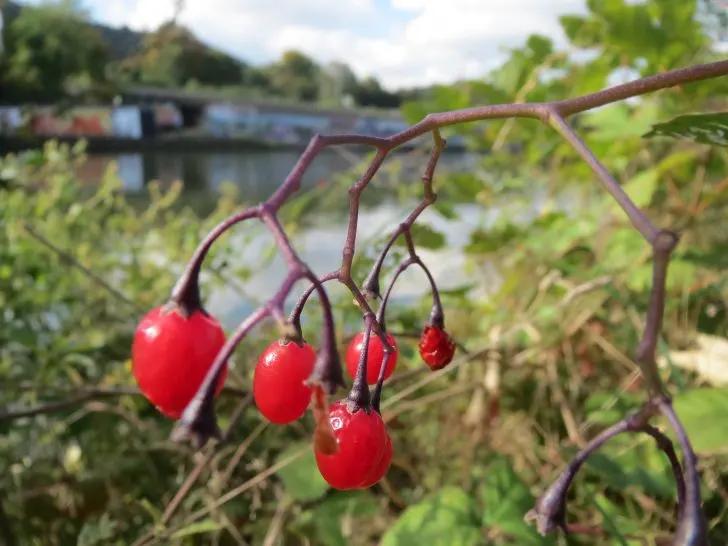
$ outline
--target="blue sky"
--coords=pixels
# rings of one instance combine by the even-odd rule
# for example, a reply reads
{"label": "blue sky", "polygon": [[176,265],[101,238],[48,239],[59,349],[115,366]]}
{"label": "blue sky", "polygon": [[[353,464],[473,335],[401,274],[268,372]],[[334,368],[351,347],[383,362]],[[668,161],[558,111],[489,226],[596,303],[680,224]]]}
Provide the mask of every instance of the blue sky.
{"label": "blue sky", "polygon": [[[385,85],[392,87],[429,84],[479,76],[503,59],[502,47],[519,46],[530,33],[538,32],[563,42],[557,16],[566,13],[584,13],[585,0],[187,0],[181,19],[205,42],[253,63],[264,63],[276,58],[287,48],[297,48],[321,62],[336,60],[347,62],[359,76],[374,75]],[[79,0],[97,21],[117,26],[126,25],[136,29],[152,29],[169,18],[173,10],[173,0]],[[26,0],[25,3],[36,3],[40,0]]]}

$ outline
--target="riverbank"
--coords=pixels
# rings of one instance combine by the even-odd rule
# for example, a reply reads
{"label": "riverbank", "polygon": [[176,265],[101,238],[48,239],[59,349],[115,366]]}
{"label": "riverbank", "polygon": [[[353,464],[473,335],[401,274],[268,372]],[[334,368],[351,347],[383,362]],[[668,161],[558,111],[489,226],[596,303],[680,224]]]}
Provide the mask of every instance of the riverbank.
{"label": "riverbank", "polygon": [[[86,140],[88,153],[133,153],[155,151],[178,152],[220,152],[268,150],[293,151],[303,151],[308,143],[299,142],[295,143],[274,142],[258,139],[241,137],[187,136],[162,136],[143,138],[127,138],[100,136],[83,137],[75,136],[40,137],[0,136],[0,154],[42,148],[45,142],[52,140],[73,145],[80,140]],[[447,146],[443,152],[462,152],[464,147],[456,146]],[[417,144],[408,143],[399,148],[403,150],[415,148]],[[364,146],[349,146],[355,150],[370,150],[371,148]]]}

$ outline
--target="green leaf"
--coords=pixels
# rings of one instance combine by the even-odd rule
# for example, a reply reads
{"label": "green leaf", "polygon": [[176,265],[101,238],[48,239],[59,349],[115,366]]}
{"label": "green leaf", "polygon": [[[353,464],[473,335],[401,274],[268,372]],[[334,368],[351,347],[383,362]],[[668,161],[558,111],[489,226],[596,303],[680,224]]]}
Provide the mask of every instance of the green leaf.
{"label": "green leaf", "polygon": [[650,131],[644,134],[644,138],[664,137],[680,139],[686,139],[701,143],[722,146],[728,146],[728,112],[715,112],[717,113],[687,115],[679,116],[667,122],[655,124]]}
{"label": "green leaf", "polygon": [[728,270],[728,254],[723,247],[718,247],[708,251],[697,251],[692,249],[688,249],[679,255],[680,261],[688,262],[703,267],[720,271]]}
{"label": "green leaf", "polygon": [[447,202],[438,200],[432,205],[432,209],[439,214],[444,218],[448,220],[455,220],[459,218],[459,214],[451,204]]}
{"label": "green leaf", "polygon": [[104,513],[100,519],[86,521],[81,529],[77,539],[76,546],[98,546],[109,543],[114,537],[118,531],[119,522],[113,521],[108,513]]}
{"label": "green leaf", "polygon": [[[669,265],[666,286],[668,290],[684,288],[694,283],[695,281],[696,268],[694,264],[680,259],[673,259]],[[626,284],[632,291],[645,291],[650,289],[652,282],[652,264],[645,264],[634,268],[629,272],[626,280]]]}
{"label": "green leaf", "polygon": [[520,479],[507,458],[497,458],[485,471],[480,490],[484,506],[482,524],[487,527],[496,529],[500,532],[518,539],[518,544],[531,545],[542,545],[553,544],[553,538],[540,536],[535,528],[523,521],[525,514],[533,507],[535,500],[525,482]]}
{"label": "green leaf", "polygon": [[610,426],[620,420],[627,414],[637,408],[642,400],[642,394],[627,392],[622,393],[617,397],[614,393],[607,391],[600,391],[589,396],[585,403],[585,409],[587,412],[587,420],[591,423]]}
{"label": "green leaf", "polygon": [[491,81],[509,97],[513,97],[517,94],[530,70],[530,63],[522,51],[515,50],[512,54],[509,60],[491,74]]}
{"label": "green leaf", "polygon": [[464,250],[469,253],[480,254],[484,254],[497,251],[509,243],[522,236],[523,232],[520,228],[513,224],[508,224],[502,227],[491,229],[487,231],[478,229],[471,233],[470,241]]}
{"label": "green leaf", "polygon": [[[413,224],[410,229],[415,245],[419,247],[435,250],[441,249],[445,246],[446,240],[445,236],[428,225],[421,222]],[[403,237],[401,240],[404,241]]]}
{"label": "green leaf", "polygon": [[318,537],[325,546],[347,546],[349,543],[342,530],[344,518],[369,517],[378,512],[379,506],[375,497],[368,491],[348,491],[344,492],[337,492],[323,502],[315,509],[314,518]]}
{"label": "green leaf", "polygon": [[483,539],[474,515],[475,501],[461,489],[448,485],[419,503],[409,506],[385,534],[381,542],[381,546],[474,546],[482,544]]}
{"label": "green leaf", "polygon": [[[304,454],[288,465],[280,469],[277,473],[288,493],[295,499],[299,501],[310,501],[315,500],[323,496],[329,488],[326,482],[318,471],[313,450],[309,449]],[[307,445],[303,443],[296,443],[285,450],[277,457],[277,463],[289,457]]]}
{"label": "green leaf", "polygon": [[623,189],[638,207],[646,207],[650,202],[657,186],[658,174],[655,169],[650,169],[639,174],[634,177],[628,182],[623,185]]}
{"label": "green leaf", "polygon": [[644,254],[647,245],[641,235],[634,229],[624,227],[613,232],[608,242],[608,246],[601,259],[607,271],[611,270],[620,269],[631,265],[634,266]]}
{"label": "green leaf", "polygon": [[611,536],[615,539],[620,546],[629,546],[628,542],[621,532],[618,524],[611,513],[614,506],[603,495],[599,494],[594,497],[594,503],[598,510],[602,515],[604,519],[604,526],[609,531]]}
{"label": "green leaf", "polygon": [[173,533],[170,538],[173,540],[194,535],[210,533],[222,529],[224,525],[211,519],[206,519],[191,524]]}
{"label": "green leaf", "polygon": [[553,43],[551,39],[545,36],[536,34],[531,34],[526,43],[527,48],[531,50],[533,56],[532,58],[535,63],[538,64],[542,63],[553,51]]}
{"label": "green leaf", "polygon": [[560,17],[560,23],[565,33],[574,46],[586,48],[602,45],[602,28],[599,21],[571,15],[565,15]]}
{"label": "green leaf", "polygon": [[675,397],[673,403],[676,412],[686,430],[696,452],[705,453],[723,452],[728,450],[728,428],[725,421],[728,410],[728,386],[719,388],[698,388],[687,391]]}

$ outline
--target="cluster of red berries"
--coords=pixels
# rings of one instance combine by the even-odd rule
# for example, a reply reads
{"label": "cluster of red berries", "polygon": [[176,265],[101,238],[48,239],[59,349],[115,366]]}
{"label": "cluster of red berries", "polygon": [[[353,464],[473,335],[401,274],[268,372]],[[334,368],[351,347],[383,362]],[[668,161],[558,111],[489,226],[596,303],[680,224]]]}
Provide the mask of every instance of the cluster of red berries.
{"label": "cluster of red berries", "polygon": [[[325,480],[333,487],[341,490],[371,487],[385,476],[391,463],[393,451],[392,442],[380,413],[369,407],[361,408],[346,398],[332,404],[326,409],[322,390],[307,384],[317,357],[315,350],[305,341],[276,340],[267,347],[260,357],[254,371],[253,394],[258,410],[271,423],[282,425],[300,419],[313,402],[318,429],[323,427],[334,442],[314,442],[314,449],[318,468]],[[185,408],[193,398],[226,339],[223,329],[216,319],[200,309],[185,313],[179,306],[169,304],[154,309],[143,318],[136,331],[132,351],[133,372],[142,394],[166,416],[178,420]],[[419,344],[420,355],[432,370],[441,369],[451,361],[454,353],[454,344],[446,332],[438,326],[425,326]],[[379,337],[373,335],[368,338],[366,384],[377,384],[385,357],[384,345]],[[346,353],[346,367],[351,377],[355,378],[364,348],[365,333],[361,332],[351,340]],[[396,369],[398,357],[396,340],[386,333],[388,343],[394,348],[382,377],[387,380]],[[228,372],[226,367],[218,380],[216,395],[222,388]]]}

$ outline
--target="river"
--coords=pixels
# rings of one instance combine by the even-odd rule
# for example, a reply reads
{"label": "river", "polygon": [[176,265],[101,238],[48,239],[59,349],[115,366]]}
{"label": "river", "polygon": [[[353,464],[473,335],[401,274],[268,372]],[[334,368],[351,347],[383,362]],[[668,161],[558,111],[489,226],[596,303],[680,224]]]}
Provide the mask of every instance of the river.
{"label": "river", "polygon": [[[221,184],[228,181],[236,186],[240,196],[245,202],[261,202],[285,179],[301,153],[288,150],[266,151],[255,150],[237,152],[171,153],[167,152],[91,155],[79,176],[87,183],[98,181],[111,161],[117,161],[119,174],[129,198],[144,199],[144,182],[155,179],[164,182],[180,179],[184,181],[183,200],[203,213],[209,212],[214,205]],[[303,188],[324,184],[341,193],[340,205],[334,210],[317,211],[313,220],[292,236],[292,241],[303,259],[319,274],[335,270],[340,262],[347,222],[344,184],[334,182],[338,175],[348,172],[363,172],[363,152],[325,151],[314,161],[303,180]],[[433,251],[422,249],[420,253],[441,288],[455,288],[468,282],[469,269],[463,249],[473,228],[490,225],[503,210],[475,204],[461,204],[454,207],[458,218],[448,220],[428,208],[420,219],[445,235],[446,243],[442,250]],[[390,232],[416,205],[416,199],[400,199],[390,190],[398,184],[418,183],[427,158],[427,150],[418,150],[393,157],[395,168],[374,179],[377,185],[389,185],[389,193],[373,188],[366,189],[374,198],[363,200],[359,218],[360,250],[370,252],[365,243],[366,238]],[[285,274],[285,264],[278,258],[243,284],[236,283],[207,296],[210,311],[221,317],[226,327],[233,327],[253,309],[273,293]],[[252,225],[254,237],[229,237],[224,244],[241,245],[236,251],[239,260],[257,260],[270,243],[270,237],[256,225]],[[406,272],[397,285],[395,301],[409,301],[428,292],[426,280],[419,271]],[[438,176],[476,169],[479,156],[466,153],[449,153],[442,156],[438,169]],[[543,202],[536,194],[532,204],[525,213],[529,215],[537,210]],[[344,292],[332,287],[334,297]],[[495,286],[495,277],[488,285]]]}

